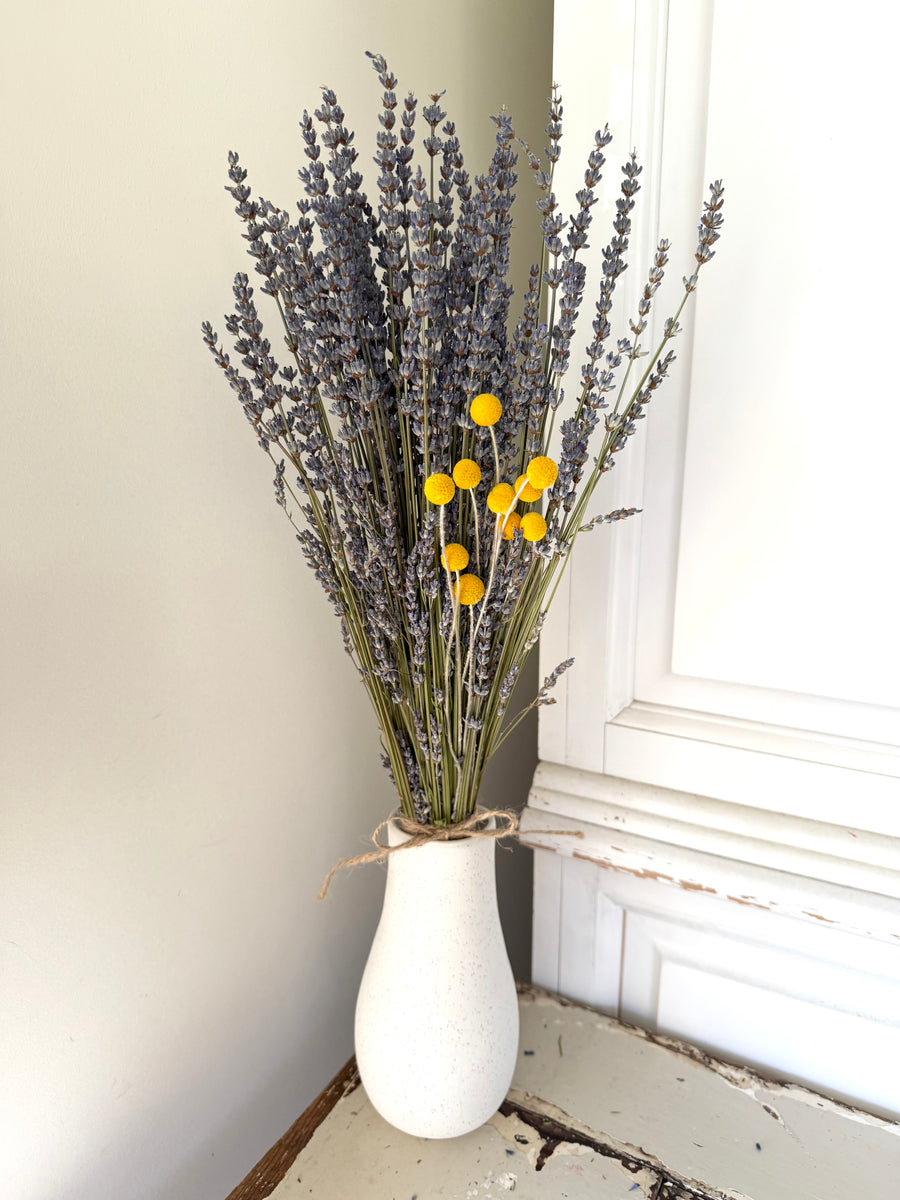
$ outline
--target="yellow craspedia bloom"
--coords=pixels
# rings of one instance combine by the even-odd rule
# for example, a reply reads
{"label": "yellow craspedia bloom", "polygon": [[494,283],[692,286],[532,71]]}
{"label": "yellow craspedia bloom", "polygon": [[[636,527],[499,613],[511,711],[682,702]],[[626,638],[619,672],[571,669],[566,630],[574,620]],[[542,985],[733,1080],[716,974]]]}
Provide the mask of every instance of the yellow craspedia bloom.
{"label": "yellow craspedia bloom", "polygon": [[511,512],[503,527],[502,536],[505,540],[511,540],[514,536],[516,529],[520,528],[522,523],[522,518],[516,512]]}
{"label": "yellow craspedia bloom", "polygon": [[482,599],[485,589],[484,584],[480,578],[473,574],[464,574],[460,578],[455,591],[459,604],[467,606],[476,604]]}
{"label": "yellow craspedia bloom", "polygon": [[502,413],[502,406],[500,400],[494,395],[486,393],[475,397],[470,406],[470,416],[475,423],[480,426],[492,426],[498,421]]}
{"label": "yellow craspedia bloom", "polygon": [[453,479],[457,487],[464,490],[468,490],[477,487],[481,480],[481,469],[476,461],[469,459],[460,459],[453,469]]}
{"label": "yellow craspedia bloom", "polygon": [[499,515],[506,513],[512,506],[516,495],[511,485],[503,482],[494,486],[488,494],[487,503],[489,510]]}
{"label": "yellow craspedia bloom", "polygon": [[530,484],[535,488],[541,491],[549,487],[556,481],[558,474],[558,468],[553,460],[545,456],[540,456],[533,459],[528,465],[526,473]]}
{"label": "yellow craspedia bloom", "polygon": [[523,536],[528,541],[535,542],[542,539],[546,533],[547,529],[546,521],[539,513],[531,512],[524,515],[521,520],[521,528]]}
{"label": "yellow craspedia bloom", "polygon": [[457,543],[447,544],[441,557],[442,564],[450,571],[460,571],[465,569],[469,561],[469,553],[465,547]]}
{"label": "yellow craspedia bloom", "polygon": [[424,486],[424,492],[427,499],[434,505],[443,506],[453,499],[455,492],[455,486],[453,481],[448,475],[440,473],[433,473],[426,480]]}
{"label": "yellow craspedia bloom", "polygon": [[541,495],[541,491],[528,482],[528,476],[523,474],[518,477],[514,486],[515,491],[523,502],[531,503],[539,499]]}

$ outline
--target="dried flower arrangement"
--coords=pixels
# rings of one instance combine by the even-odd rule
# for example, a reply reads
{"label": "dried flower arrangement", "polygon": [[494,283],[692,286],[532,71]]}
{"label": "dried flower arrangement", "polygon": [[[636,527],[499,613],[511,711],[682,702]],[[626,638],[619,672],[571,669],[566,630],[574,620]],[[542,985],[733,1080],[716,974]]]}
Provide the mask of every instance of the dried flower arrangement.
{"label": "dried flower arrangement", "polygon": [[[264,198],[254,202],[236,153],[229,154],[229,185],[256,270],[278,311],[291,364],[280,367],[264,331],[247,274],[234,277],[235,311],[224,319],[245,372],[234,365],[208,322],[203,336],[274,467],[275,496],[295,528],[298,542],[340,620],[345,645],[372,700],[402,815],[420,825],[447,827],[472,817],[486,764],[516,722],[503,722],[517,677],[536,641],[578,534],[637,512],[628,508],[589,518],[588,505],[600,477],[610,470],[672,365],[679,317],[720,234],[724,188],[715,181],[704,204],[693,272],[684,278],[681,302],[650,352],[640,342],[668,260],[669,241],[660,240],[629,333],[610,346],[612,297],[625,264],[640,167],[633,152],[625,162],[586,354],[569,414],[558,424],[558,464],[551,455],[556,418],[563,405],[573,332],[586,287],[585,248],[610,133],[597,132],[573,215],[565,222],[552,186],[560,152],[562,104],[555,86],[550,102],[546,164],[522,144],[536,182],[542,234],[541,262],[532,267],[521,317],[510,327],[509,247],[517,163],[515,131],[507,114],[496,115],[496,146],[486,174],[471,177],[437,94],[421,110],[427,167],[413,166],[417,102],[412,94],[399,104],[395,78],[381,55],[369,55],[384,89],[377,142],[378,208],[370,205],[355,165],[358,154],[334,92],[323,88],[321,107],[300,121],[308,164],[298,173],[306,189],[296,219]],[[572,659],[554,669],[526,710],[552,702],[551,690]]]}

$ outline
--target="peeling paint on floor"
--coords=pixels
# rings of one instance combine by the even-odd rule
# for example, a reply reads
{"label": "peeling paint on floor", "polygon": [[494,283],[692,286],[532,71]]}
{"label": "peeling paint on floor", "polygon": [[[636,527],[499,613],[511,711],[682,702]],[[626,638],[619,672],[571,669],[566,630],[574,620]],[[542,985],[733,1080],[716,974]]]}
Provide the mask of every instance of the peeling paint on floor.
{"label": "peeling paint on floor", "polygon": [[350,1195],[356,1200],[552,1200],[797,1200],[801,1197],[834,1200],[886,1195],[900,1174],[900,1125],[823,1098],[797,1085],[776,1083],[750,1070],[722,1063],[696,1047],[619,1024],[591,1009],[528,987],[519,989],[522,1047],[513,1084],[499,1112],[484,1126],[463,1137],[441,1141],[410,1137],[393,1129],[376,1113],[355,1076],[300,1150],[288,1160],[274,1188],[248,1193],[241,1200],[332,1200]]}

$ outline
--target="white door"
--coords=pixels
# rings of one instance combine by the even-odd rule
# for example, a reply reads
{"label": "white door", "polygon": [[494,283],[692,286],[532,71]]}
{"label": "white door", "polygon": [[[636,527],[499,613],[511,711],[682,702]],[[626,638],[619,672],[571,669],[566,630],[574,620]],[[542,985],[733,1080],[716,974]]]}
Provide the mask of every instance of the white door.
{"label": "white door", "polygon": [[[566,155],[557,172],[558,192],[567,201],[579,185],[580,153],[608,117],[620,158],[634,144],[646,168],[619,322],[634,311],[656,239],[669,236],[671,288],[656,297],[657,337],[691,268],[700,206],[710,179],[726,182],[725,228],[675,347],[679,358],[598,503],[598,511],[637,504],[640,516],[586,535],[542,641],[542,674],[574,654],[557,707],[542,710],[540,756],[528,819],[533,828],[567,819],[585,838],[529,838],[553,851],[536,854],[534,979],[637,1021],[888,1112],[900,1112],[900,574],[898,563],[900,392],[892,361],[900,322],[893,230],[896,202],[896,46],[900,37],[900,8],[871,0],[838,9],[799,0],[621,0],[589,5],[556,0],[555,73],[564,95]],[[610,169],[598,227],[610,213],[617,183]],[[608,221],[591,248],[595,281]]]}

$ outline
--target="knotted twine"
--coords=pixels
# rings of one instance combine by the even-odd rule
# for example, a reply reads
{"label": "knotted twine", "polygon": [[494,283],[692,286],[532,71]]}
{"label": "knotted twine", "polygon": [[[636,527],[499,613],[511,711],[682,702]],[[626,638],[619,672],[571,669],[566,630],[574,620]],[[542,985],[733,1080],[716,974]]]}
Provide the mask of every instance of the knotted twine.
{"label": "knotted twine", "polygon": [[[422,824],[403,816],[392,817],[382,821],[371,834],[376,850],[341,860],[332,867],[325,879],[317,898],[323,900],[334,875],[343,868],[384,860],[393,853],[419,847],[432,842],[459,840],[463,838],[483,838],[520,837],[524,833],[547,834],[584,837],[583,831],[542,829],[523,831],[519,829],[519,814],[506,810],[477,811],[461,822],[445,826]],[[410,835],[408,840],[395,846],[385,845],[379,841],[379,835],[393,820],[402,831]],[[504,826],[491,829],[480,829],[476,827],[493,816]]]}

